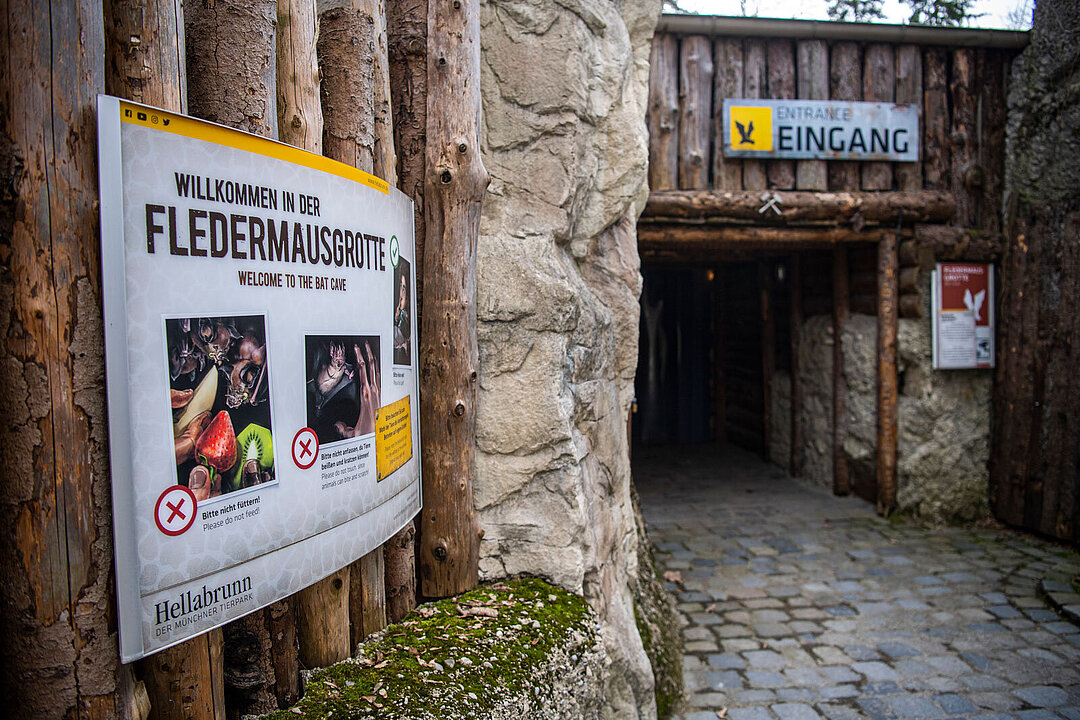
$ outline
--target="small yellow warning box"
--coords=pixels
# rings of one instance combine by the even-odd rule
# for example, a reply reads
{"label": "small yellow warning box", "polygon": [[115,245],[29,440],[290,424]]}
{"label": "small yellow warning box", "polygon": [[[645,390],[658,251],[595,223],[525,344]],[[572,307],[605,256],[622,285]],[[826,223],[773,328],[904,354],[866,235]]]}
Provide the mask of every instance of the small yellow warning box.
{"label": "small yellow warning box", "polygon": [[385,479],[412,458],[412,442],[410,396],[406,396],[400,400],[380,408],[376,422],[376,452],[378,481]]}
{"label": "small yellow warning box", "polygon": [[732,105],[730,109],[729,146],[732,151],[771,151],[773,146],[772,108],[759,106],[738,106]]}

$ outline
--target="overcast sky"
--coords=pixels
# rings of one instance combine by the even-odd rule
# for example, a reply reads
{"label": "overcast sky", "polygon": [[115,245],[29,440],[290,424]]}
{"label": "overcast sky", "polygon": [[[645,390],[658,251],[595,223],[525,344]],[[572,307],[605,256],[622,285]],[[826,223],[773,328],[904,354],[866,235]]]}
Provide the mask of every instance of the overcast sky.
{"label": "overcast sky", "polygon": [[[828,0],[810,0],[803,2],[796,0],[745,0],[747,13],[761,17],[827,20]],[[1008,13],[1026,0],[975,0],[973,11],[984,15],[971,21],[971,27],[1016,29],[1009,26]],[[680,0],[679,4],[685,11],[714,15],[743,15],[739,0]],[[910,10],[898,0],[884,0],[883,7],[886,17],[882,22],[904,23],[910,15]],[[1028,0],[1028,24],[1023,30],[1030,27],[1030,0]]]}

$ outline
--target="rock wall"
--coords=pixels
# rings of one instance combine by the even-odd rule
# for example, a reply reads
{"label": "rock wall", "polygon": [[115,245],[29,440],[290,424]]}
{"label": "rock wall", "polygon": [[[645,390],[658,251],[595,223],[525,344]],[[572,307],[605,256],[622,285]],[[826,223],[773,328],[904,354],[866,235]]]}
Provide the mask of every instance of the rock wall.
{"label": "rock wall", "polygon": [[640,279],[635,224],[646,198],[647,142],[645,124],[650,41],[661,6],[658,0],[613,4],[582,0],[490,0],[481,8],[483,126],[481,139],[485,164],[492,178],[484,204],[478,248],[478,333],[480,353],[475,500],[482,530],[481,575],[486,579],[521,573],[538,574],[587,597],[599,614],[607,657],[607,718],[654,717],[653,677],[635,622],[631,587],[637,574],[638,546],[631,503],[626,426],[637,356]]}

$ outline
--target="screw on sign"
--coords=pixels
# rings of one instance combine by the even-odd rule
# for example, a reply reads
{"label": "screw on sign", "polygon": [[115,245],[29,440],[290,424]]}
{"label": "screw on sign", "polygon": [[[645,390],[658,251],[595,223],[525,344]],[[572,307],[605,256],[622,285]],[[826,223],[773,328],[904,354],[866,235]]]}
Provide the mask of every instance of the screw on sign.
{"label": "screw on sign", "polygon": [[196,508],[197,502],[194,494],[187,486],[176,485],[164,490],[159,497],[155,506],[155,522],[162,533],[171,536],[177,536],[187,531],[193,525],[196,515]]}
{"label": "screw on sign", "polygon": [[293,439],[292,446],[292,454],[294,462],[300,469],[307,469],[314,465],[318,455],[319,447],[319,441],[314,431],[310,428],[305,427],[298,431]]}

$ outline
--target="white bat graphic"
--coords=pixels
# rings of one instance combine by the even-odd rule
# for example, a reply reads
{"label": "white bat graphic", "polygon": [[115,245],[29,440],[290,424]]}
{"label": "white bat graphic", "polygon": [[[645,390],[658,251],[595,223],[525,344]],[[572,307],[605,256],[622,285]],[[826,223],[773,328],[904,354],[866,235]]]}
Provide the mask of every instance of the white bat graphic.
{"label": "white bat graphic", "polygon": [[970,289],[966,289],[964,297],[964,302],[967,308],[974,313],[976,321],[980,320],[981,308],[984,302],[986,294],[986,290],[981,290],[972,297]]}

